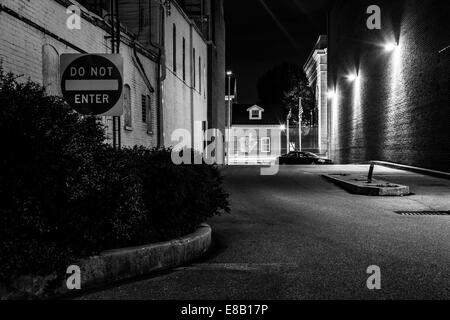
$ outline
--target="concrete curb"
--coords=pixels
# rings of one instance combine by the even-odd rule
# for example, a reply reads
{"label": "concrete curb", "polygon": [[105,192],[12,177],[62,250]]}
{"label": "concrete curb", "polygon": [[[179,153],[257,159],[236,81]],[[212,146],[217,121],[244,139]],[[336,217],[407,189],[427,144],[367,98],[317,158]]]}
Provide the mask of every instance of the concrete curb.
{"label": "concrete curb", "polygon": [[[389,182],[374,179],[372,184],[363,183],[364,179],[354,179],[354,176],[352,180],[342,178],[338,175],[334,175],[324,174],[323,177],[346,190],[352,193],[356,194],[372,196],[405,196],[410,194],[410,190],[408,186],[401,185],[388,183]],[[386,184],[390,186],[380,186]]]}
{"label": "concrete curb", "polygon": [[[196,232],[185,237],[166,242],[153,244],[145,246],[108,251],[102,253],[98,256],[91,257],[80,261],[78,265],[81,270],[81,281],[82,289],[91,289],[100,286],[128,279],[151,274],[151,273],[168,269],[182,265],[201,257],[210,250],[212,230],[210,226],[206,224],[202,224]],[[66,294],[68,289],[64,289]]]}
{"label": "concrete curb", "polygon": [[[111,284],[124,280],[131,279],[180,266],[199,258],[208,252],[211,246],[212,240],[212,230],[210,226],[206,224],[202,224],[195,232],[187,236],[174,240],[137,247],[106,251],[97,256],[94,256],[81,260],[73,264],[80,268],[81,284],[81,290],[92,289]],[[80,293],[80,290],[68,290],[65,280],[53,293],[50,297],[35,293],[43,288],[45,278],[41,277],[25,276],[20,282],[22,286],[18,287],[16,291],[10,291],[0,283],[0,300],[5,299],[15,299],[15,297],[24,297],[29,295],[35,298],[41,298],[45,299],[63,297],[67,295]],[[35,284],[39,285],[35,288]]]}
{"label": "concrete curb", "polygon": [[381,161],[370,161],[371,164],[387,167],[389,168],[403,170],[412,172],[431,176],[439,178],[450,179],[450,173],[439,171],[422,168],[393,163]]}

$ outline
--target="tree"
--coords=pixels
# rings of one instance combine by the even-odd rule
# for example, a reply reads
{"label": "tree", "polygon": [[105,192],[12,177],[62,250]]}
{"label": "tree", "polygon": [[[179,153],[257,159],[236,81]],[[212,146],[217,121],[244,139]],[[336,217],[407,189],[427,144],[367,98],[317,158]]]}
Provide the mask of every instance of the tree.
{"label": "tree", "polygon": [[303,120],[305,123],[309,123],[309,111],[314,109],[315,104],[313,91],[309,86],[306,76],[303,70],[299,65],[290,63],[284,63],[271,69],[258,80],[258,94],[261,103],[268,104],[279,104],[283,105],[286,111],[286,117],[291,111],[293,123],[298,122],[299,102],[301,97],[304,114],[303,112]]}

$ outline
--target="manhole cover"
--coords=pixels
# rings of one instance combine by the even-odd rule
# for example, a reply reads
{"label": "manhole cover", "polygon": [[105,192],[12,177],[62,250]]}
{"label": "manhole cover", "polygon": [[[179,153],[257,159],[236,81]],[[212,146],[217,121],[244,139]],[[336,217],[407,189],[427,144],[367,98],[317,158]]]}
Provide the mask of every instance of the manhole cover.
{"label": "manhole cover", "polygon": [[450,211],[395,211],[397,214],[405,216],[445,216],[450,215]]}

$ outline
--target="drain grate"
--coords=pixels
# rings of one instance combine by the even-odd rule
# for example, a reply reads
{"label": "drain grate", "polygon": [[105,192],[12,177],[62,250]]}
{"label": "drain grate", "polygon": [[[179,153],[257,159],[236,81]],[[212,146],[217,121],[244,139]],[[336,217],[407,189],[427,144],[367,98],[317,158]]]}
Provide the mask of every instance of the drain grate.
{"label": "drain grate", "polygon": [[445,216],[450,215],[450,211],[395,211],[397,214],[405,216]]}

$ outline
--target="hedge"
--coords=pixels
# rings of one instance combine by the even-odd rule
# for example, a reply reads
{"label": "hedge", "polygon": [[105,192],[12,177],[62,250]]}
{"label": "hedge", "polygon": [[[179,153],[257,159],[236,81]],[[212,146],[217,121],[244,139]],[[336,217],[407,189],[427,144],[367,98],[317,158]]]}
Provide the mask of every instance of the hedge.
{"label": "hedge", "polygon": [[139,245],[171,239],[193,232],[199,224],[211,217],[229,211],[228,196],[223,189],[221,176],[216,166],[202,165],[174,165],[171,161],[170,150],[137,148],[116,150],[106,143],[105,129],[95,117],[83,117],[72,111],[60,98],[47,96],[43,87],[30,81],[23,81],[11,73],[6,74],[0,69],[0,200],[0,282],[9,285],[19,276],[28,275],[46,276],[53,273],[56,279],[65,274],[66,267],[79,258],[95,254],[107,249]]}

